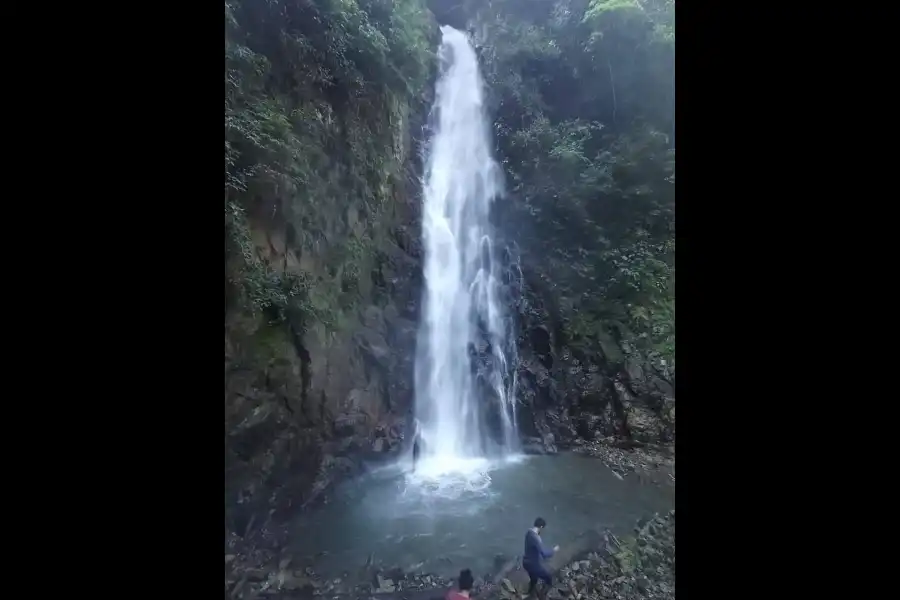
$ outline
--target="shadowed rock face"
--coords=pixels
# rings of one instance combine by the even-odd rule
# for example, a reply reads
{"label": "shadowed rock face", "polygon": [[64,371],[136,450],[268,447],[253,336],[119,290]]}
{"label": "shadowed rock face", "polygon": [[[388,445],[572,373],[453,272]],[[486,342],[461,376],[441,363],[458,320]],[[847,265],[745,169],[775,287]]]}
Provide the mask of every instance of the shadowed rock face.
{"label": "shadowed rock face", "polygon": [[553,453],[559,448],[570,448],[595,439],[610,438],[619,445],[673,445],[675,441],[675,375],[656,359],[638,351],[627,342],[620,342],[613,331],[591,346],[569,342],[551,301],[546,299],[540,286],[529,285],[526,279],[525,294],[519,306],[519,365],[520,399],[524,406],[519,414],[526,452]]}
{"label": "shadowed rock face", "polygon": [[322,499],[330,484],[400,450],[412,405],[413,359],[421,289],[420,202],[421,145],[437,67],[433,51],[440,29],[422,4],[408,1],[364,6],[331,2],[271,3],[231,0],[225,3],[225,159],[224,163],[225,295],[225,526],[227,543],[271,534],[280,528],[266,526]]}
{"label": "shadowed rock face", "polygon": [[[267,314],[250,314],[245,308],[225,305],[225,486],[226,532],[243,538],[257,532],[267,522],[284,520],[298,509],[315,504],[336,480],[362,472],[366,464],[395,456],[403,447],[413,405],[413,368],[422,277],[420,262],[418,182],[412,174],[419,171],[417,152],[407,152],[398,189],[394,189],[391,220],[371,229],[375,254],[366,258],[372,272],[362,275],[356,300],[350,306],[324,306],[318,310],[334,317],[327,323],[307,315],[289,315],[283,320]],[[285,241],[285,227],[264,219],[251,220],[254,248],[261,260],[288,271],[323,272],[322,258],[302,254]],[[416,130],[428,106],[424,101],[416,118],[402,126]]]}
{"label": "shadowed rock face", "polygon": [[238,313],[226,315],[225,355],[226,469],[226,529],[242,536],[264,523],[269,516],[286,517],[292,510],[315,503],[334,480],[360,472],[365,461],[378,460],[401,450],[412,404],[413,361],[415,347],[418,289],[421,279],[415,260],[397,245],[394,256],[387,256],[378,267],[378,285],[371,286],[383,299],[359,307],[341,331],[325,333],[313,327],[301,332],[295,322],[269,324],[264,317]]}

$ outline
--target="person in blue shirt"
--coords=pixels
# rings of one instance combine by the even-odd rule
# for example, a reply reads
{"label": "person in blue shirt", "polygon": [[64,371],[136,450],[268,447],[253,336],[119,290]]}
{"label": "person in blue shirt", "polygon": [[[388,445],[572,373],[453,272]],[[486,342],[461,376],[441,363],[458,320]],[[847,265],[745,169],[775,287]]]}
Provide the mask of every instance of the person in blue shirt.
{"label": "person in blue shirt", "polygon": [[530,577],[528,596],[532,595],[539,580],[544,582],[548,587],[552,585],[552,576],[543,564],[544,559],[552,557],[559,548],[558,544],[551,549],[547,549],[542,542],[541,534],[546,525],[546,521],[539,516],[534,522],[534,526],[526,532],[522,565]]}

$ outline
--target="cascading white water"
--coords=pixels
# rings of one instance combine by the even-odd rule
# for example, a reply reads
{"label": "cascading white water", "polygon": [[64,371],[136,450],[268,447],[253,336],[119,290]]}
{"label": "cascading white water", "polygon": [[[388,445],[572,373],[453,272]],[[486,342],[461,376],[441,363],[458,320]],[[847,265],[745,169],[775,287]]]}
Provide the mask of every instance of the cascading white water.
{"label": "cascading white water", "polygon": [[502,265],[495,252],[489,217],[492,201],[502,195],[502,172],[492,157],[490,136],[483,104],[483,85],[475,52],[466,34],[444,25],[440,50],[441,74],[436,87],[433,128],[427,159],[424,193],[423,220],[425,296],[416,362],[416,411],[422,443],[422,459],[437,473],[469,468],[473,459],[482,459],[491,454],[509,454],[517,445],[515,418],[515,377],[510,352],[507,311],[500,301],[504,296]]}

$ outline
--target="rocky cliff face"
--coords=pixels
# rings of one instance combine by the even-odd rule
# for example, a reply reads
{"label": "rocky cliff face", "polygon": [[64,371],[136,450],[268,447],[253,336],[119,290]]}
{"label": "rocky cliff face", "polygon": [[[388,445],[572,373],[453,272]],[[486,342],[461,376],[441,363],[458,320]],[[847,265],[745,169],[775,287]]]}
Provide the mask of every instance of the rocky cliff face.
{"label": "rocky cliff face", "polygon": [[400,451],[412,405],[413,361],[421,286],[418,179],[422,134],[437,65],[433,50],[439,35],[437,24],[419,0],[331,2],[327,0],[228,0],[225,5],[225,499],[227,540],[255,535],[266,523],[318,502],[332,482],[362,470],[366,462]]}
{"label": "rocky cliff face", "polygon": [[[225,341],[226,510],[231,530],[241,535],[264,523],[266,516],[287,517],[292,510],[315,503],[330,484],[341,477],[359,473],[364,462],[401,449],[412,404],[413,360],[421,273],[416,260],[417,247],[407,230],[415,227],[416,203],[413,197],[406,196],[404,221],[384,243],[387,250],[371,273],[371,290],[359,305],[346,313],[344,323],[336,332],[313,326],[303,330],[293,321],[270,323],[265,316],[236,311],[226,314]],[[257,250],[266,262],[295,264],[296,257],[273,232],[256,230]]]}
{"label": "rocky cliff face", "polygon": [[552,301],[540,293],[544,286],[526,283],[526,291],[520,306],[519,361],[520,401],[525,409],[520,412],[520,429],[526,440],[526,448],[534,452],[549,452],[576,447],[590,441],[599,440],[626,447],[638,445],[669,446],[675,443],[675,373],[658,357],[638,350],[614,330],[603,332],[597,344],[572,343]]}

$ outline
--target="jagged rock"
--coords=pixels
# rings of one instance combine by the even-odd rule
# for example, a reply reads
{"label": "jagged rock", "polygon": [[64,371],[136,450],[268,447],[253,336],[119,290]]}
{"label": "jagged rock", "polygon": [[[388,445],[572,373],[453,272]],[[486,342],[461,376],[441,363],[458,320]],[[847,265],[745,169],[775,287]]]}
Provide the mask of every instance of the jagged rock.
{"label": "jagged rock", "polygon": [[268,572],[262,569],[255,568],[251,568],[244,571],[244,576],[247,581],[254,582],[258,582],[265,581],[268,577]]}
{"label": "jagged rock", "polygon": [[294,572],[284,577],[281,588],[288,590],[303,590],[305,589],[311,591],[315,588],[314,584],[305,573],[294,571]]}
{"label": "jagged rock", "polygon": [[[665,380],[675,376],[658,356],[640,352],[627,341],[620,342],[608,331],[598,330],[593,345],[570,347],[562,328],[549,326],[560,321],[553,302],[546,301],[545,290],[526,275],[526,301],[519,316],[520,321],[518,370],[523,406],[519,413],[521,430],[530,438],[552,432],[557,448],[571,448],[594,441],[599,437],[613,436],[619,440],[658,444],[673,444],[675,435],[674,387]],[[538,448],[529,441],[527,447],[529,452],[537,452]]]}
{"label": "jagged rock", "polygon": [[557,449],[553,441],[554,439],[552,433],[548,433],[541,437],[535,437],[527,438],[522,441],[522,451],[527,454],[533,454],[540,455],[557,453]]}
{"label": "jagged rock", "polygon": [[392,592],[396,590],[395,584],[390,580],[386,578],[379,574],[376,577],[377,587],[376,591],[381,593],[388,592]]}

